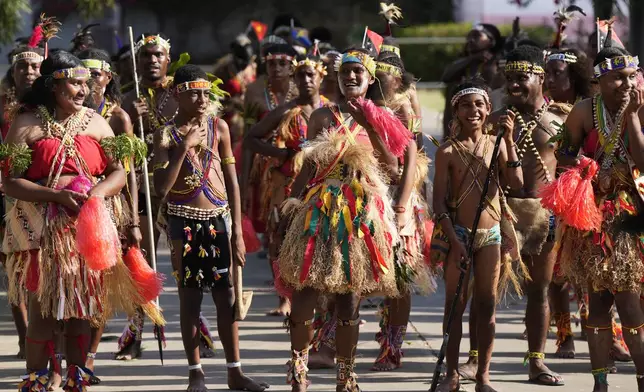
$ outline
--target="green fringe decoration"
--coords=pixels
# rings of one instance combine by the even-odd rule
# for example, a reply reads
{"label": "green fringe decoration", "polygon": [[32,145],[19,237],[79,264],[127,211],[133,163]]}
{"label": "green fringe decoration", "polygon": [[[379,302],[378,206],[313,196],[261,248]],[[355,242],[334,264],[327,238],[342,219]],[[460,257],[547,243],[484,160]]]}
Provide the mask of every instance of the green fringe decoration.
{"label": "green fringe decoration", "polygon": [[188,53],[181,53],[179,57],[179,59],[174,62],[171,63],[168,69],[167,74],[167,75],[172,76],[174,75],[179,68],[185,65],[190,61],[191,57]]}
{"label": "green fringe decoration", "polygon": [[115,137],[102,138],[101,145],[106,155],[125,164],[131,159],[133,159],[136,166],[140,166],[144,163],[147,156],[147,145],[139,138],[124,134],[122,134]]}
{"label": "green fringe decoration", "polygon": [[226,96],[230,96],[231,95],[227,92],[221,89],[219,86],[223,84],[222,80],[216,76],[210,73],[207,73],[208,80],[212,83],[212,86],[210,91],[212,100],[218,100]]}
{"label": "green fringe decoration", "polygon": [[25,144],[0,144],[0,166],[6,171],[10,171],[13,176],[21,175],[28,169],[32,161],[32,150]]}
{"label": "green fringe decoration", "polygon": [[554,130],[556,130],[556,134],[551,137],[548,141],[548,143],[556,143],[560,142],[565,139],[564,138],[565,124],[553,120],[550,124],[552,125]]}

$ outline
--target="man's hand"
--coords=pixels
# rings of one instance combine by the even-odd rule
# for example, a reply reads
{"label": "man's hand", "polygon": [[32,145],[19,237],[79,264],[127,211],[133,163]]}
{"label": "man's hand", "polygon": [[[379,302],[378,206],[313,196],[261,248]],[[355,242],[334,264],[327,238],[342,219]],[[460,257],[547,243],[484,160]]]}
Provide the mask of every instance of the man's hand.
{"label": "man's hand", "polygon": [[232,235],[231,239],[232,251],[233,266],[238,266],[245,267],[245,258],[246,250],[242,232],[240,232]]}
{"label": "man's hand", "polygon": [[454,241],[450,241],[450,249],[448,255],[448,262],[452,262],[457,263],[458,268],[462,271],[464,271],[469,267],[469,263],[467,251],[464,245],[458,240]]}
{"label": "man's hand", "polygon": [[630,93],[630,97],[629,103],[626,109],[626,114],[628,115],[633,114],[637,114],[644,106],[644,90],[636,87]]}
{"label": "man's hand", "polygon": [[148,115],[149,111],[147,103],[145,99],[141,97],[133,102],[133,105],[138,117],[142,117]]}
{"label": "man's hand", "polygon": [[87,195],[69,190],[60,190],[55,197],[54,202],[63,206],[67,208],[76,213],[78,213],[83,202],[84,202],[88,199],[88,195]]}
{"label": "man's hand", "polygon": [[499,126],[504,130],[504,137],[507,142],[513,143],[513,134],[515,126],[515,113],[510,110],[506,110],[505,114],[501,115],[498,122]]}

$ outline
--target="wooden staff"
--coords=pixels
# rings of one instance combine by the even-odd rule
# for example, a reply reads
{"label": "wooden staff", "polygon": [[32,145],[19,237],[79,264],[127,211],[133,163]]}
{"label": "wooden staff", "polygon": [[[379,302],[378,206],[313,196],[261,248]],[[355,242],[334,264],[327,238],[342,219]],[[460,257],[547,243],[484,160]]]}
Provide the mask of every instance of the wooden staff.
{"label": "wooden staff", "polygon": [[[143,182],[147,216],[148,226],[148,237],[150,248],[148,252],[153,270],[157,272],[156,255],[156,249],[154,238],[154,227],[152,213],[152,206],[149,181],[149,174],[146,160],[143,164]],[[130,46],[134,84],[137,100],[141,98],[137,72],[135,46],[133,36],[133,30],[130,25],[128,28],[129,34]],[[155,325],[155,333],[158,343],[160,358],[163,366],[162,331],[163,326]],[[145,139],[142,115],[138,116],[139,136],[143,142]],[[159,298],[157,297],[155,301],[156,305],[159,306]]]}

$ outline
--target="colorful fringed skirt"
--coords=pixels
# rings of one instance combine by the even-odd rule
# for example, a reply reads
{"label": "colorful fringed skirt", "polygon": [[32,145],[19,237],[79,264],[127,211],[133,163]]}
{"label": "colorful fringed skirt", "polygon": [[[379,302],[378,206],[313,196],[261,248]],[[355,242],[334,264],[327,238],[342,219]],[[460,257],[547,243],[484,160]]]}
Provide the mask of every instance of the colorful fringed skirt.
{"label": "colorful fringed skirt", "polygon": [[[86,260],[79,251],[76,237],[84,234],[76,231],[77,216],[72,215],[63,208],[53,204],[33,203],[17,200],[8,206],[7,220],[7,233],[3,242],[3,252],[7,254],[7,270],[9,278],[9,286],[8,293],[10,302],[17,304],[25,300],[26,292],[35,295],[40,304],[43,317],[52,317],[58,320],[64,320],[72,318],[89,320],[96,324],[104,323],[110,315],[117,311],[133,314],[138,306],[148,305],[141,302],[136,286],[127,267],[123,261],[118,236],[114,226],[115,240],[114,247],[116,260],[111,260],[112,266],[100,271],[90,269]],[[109,214],[107,221],[96,222],[96,230],[106,225],[117,225],[123,215],[120,197],[112,197],[100,202],[104,204]],[[148,314],[156,320],[162,323],[162,317],[157,309],[150,308]]]}
{"label": "colorful fringed skirt", "polygon": [[342,135],[332,133],[319,136],[309,147],[304,157],[327,174],[317,183],[310,184],[304,201],[291,211],[291,223],[279,253],[279,272],[283,283],[297,290],[309,287],[328,294],[356,293],[362,295],[375,293],[394,297],[398,295],[394,271],[394,250],[400,243],[387,186],[372,151],[368,146],[357,144],[346,146]]}
{"label": "colorful fringed skirt", "polygon": [[639,291],[644,278],[644,232],[626,232],[621,226],[624,221],[637,215],[643,211],[644,204],[637,193],[627,168],[612,167],[610,182],[607,177],[594,183],[595,197],[602,212],[603,218],[600,232],[581,231],[567,226],[562,230],[557,243],[558,259],[562,273],[574,282],[584,286],[589,282],[593,290],[630,291]]}

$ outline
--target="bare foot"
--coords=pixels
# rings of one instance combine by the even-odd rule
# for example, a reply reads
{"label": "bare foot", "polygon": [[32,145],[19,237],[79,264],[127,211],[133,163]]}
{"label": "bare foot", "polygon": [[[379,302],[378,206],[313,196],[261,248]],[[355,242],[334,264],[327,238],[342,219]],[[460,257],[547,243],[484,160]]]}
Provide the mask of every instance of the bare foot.
{"label": "bare foot", "polygon": [[598,383],[600,382],[595,381],[593,392],[607,392],[608,390],[608,385],[603,383]]}
{"label": "bare foot", "polygon": [[448,376],[444,377],[440,382],[437,387],[436,392],[458,392],[460,389],[460,382],[458,373]]}
{"label": "bare foot", "polygon": [[262,382],[257,382],[243,374],[240,368],[235,368],[228,371],[228,383],[229,389],[234,390],[243,391],[258,392],[262,392],[271,387],[269,384]]}
{"label": "bare foot", "polygon": [[295,383],[292,387],[291,392],[306,392],[307,390],[307,385],[305,384],[301,384]]}
{"label": "bare foot", "polygon": [[478,357],[469,357],[467,362],[458,368],[458,372],[462,380],[475,381],[478,367]]}
{"label": "bare foot", "polygon": [[573,336],[567,336],[560,346],[558,348],[555,355],[559,358],[567,359],[571,359],[575,358],[575,348]]}
{"label": "bare foot", "polygon": [[620,362],[631,362],[632,358],[629,352],[622,346],[621,342],[614,340],[610,352],[610,357],[614,360]]}
{"label": "bare foot", "polygon": [[286,298],[280,297],[279,300],[280,302],[278,308],[274,309],[267,314],[267,315],[274,316],[278,316],[285,317],[291,312],[291,308],[290,301]]}
{"label": "bare foot", "polygon": [[142,354],[141,344],[141,340],[134,340],[131,344],[123,348],[122,350],[115,354],[115,360],[129,361],[140,358]]}
{"label": "bare foot", "polygon": [[319,351],[311,351],[309,356],[308,369],[330,369],[335,368],[335,351],[334,351],[325,345],[320,345]]}
{"label": "bare foot", "polygon": [[186,392],[208,392],[205,382],[205,377],[203,371],[199,369],[189,371],[189,384]]}
{"label": "bare foot", "polygon": [[488,382],[484,383],[477,383],[475,388],[475,392],[496,392],[496,390],[491,386],[492,385]]}

